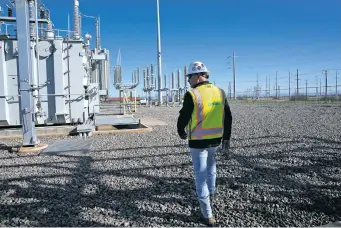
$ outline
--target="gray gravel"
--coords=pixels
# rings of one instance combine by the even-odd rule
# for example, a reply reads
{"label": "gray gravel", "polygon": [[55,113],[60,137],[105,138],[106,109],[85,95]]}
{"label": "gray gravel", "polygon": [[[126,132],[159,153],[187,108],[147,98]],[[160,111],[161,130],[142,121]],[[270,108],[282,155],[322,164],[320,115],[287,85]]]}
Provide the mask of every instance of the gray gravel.
{"label": "gray gravel", "polygon": [[[94,136],[92,152],[86,156],[41,156],[19,157],[4,150],[0,150],[0,226],[204,226],[199,219],[198,204],[196,199],[191,160],[183,141],[178,138],[176,132],[176,123],[179,107],[159,108],[155,107],[142,109],[142,117],[154,117],[166,122],[168,126],[153,126],[153,132],[147,133]],[[231,145],[230,158],[221,153],[217,155],[218,169],[217,186],[219,193],[214,209],[217,221],[219,226],[318,226],[341,220],[341,122],[340,107],[335,106],[299,105],[231,105],[234,121]],[[44,142],[51,143],[58,138],[39,138]],[[16,141],[2,141],[7,146],[16,145]]]}

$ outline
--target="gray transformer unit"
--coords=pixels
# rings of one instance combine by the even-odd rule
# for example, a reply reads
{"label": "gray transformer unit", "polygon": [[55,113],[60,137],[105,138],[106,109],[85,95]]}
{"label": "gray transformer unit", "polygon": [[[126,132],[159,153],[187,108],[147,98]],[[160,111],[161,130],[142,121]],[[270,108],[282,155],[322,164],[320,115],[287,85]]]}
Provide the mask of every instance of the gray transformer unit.
{"label": "gray transformer unit", "polygon": [[92,59],[92,65],[91,80],[94,82],[99,83],[99,93],[101,98],[104,98],[108,96],[108,92],[110,84],[109,78],[110,72],[109,50],[105,49],[100,50],[98,54],[95,54],[97,50],[96,48],[95,50]]}
{"label": "gray transformer unit", "polygon": [[[80,24],[74,27],[79,31],[73,31],[74,35],[64,37],[56,35],[49,18],[39,18],[40,28],[39,40],[37,45],[35,37],[38,37],[34,29],[31,29],[31,40],[29,44],[31,58],[30,69],[32,73],[30,84],[33,91],[33,98],[35,121],[36,125],[42,125],[78,123],[83,123],[94,114],[99,112],[99,105],[102,98],[108,96],[110,72],[109,51],[98,47],[93,50],[90,49],[90,42],[91,36],[86,34],[83,41],[80,30]],[[9,34],[6,28],[5,34],[1,29],[0,43],[0,126],[9,126],[22,125],[20,96],[19,65],[19,57],[18,38],[16,34]],[[16,18],[9,14],[7,17],[1,16],[0,21],[5,22],[16,22]],[[34,18],[30,17],[30,25],[35,27]],[[74,0],[75,11],[78,11],[78,1]],[[42,23],[48,24],[47,29],[42,29]],[[32,8],[32,4],[28,4],[31,14]],[[73,14],[78,17],[80,13],[79,11]],[[80,23],[80,20],[74,20],[75,23]],[[29,3],[34,2],[30,0]]]}

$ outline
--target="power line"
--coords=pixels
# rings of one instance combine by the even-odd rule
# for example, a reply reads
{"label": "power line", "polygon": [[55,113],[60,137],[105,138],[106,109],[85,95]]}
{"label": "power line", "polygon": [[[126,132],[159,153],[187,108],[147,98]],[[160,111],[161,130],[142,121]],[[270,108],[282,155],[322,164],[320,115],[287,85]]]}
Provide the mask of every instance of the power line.
{"label": "power line", "polygon": [[[340,46],[335,46],[328,48],[322,47],[319,49],[312,50],[306,51],[299,51],[295,50],[294,52],[296,53],[288,52],[290,53],[277,53],[276,51],[270,52],[268,53],[270,54],[266,54],[263,52],[258,55],[260,56],[250,57],[252,59],[257,58],[257,60],[262,59],[262,60],[269,59],[292,58],[290,59],[309,57],[316,54],[316,53],[323,54],[330,53],[330,51],[335,51],[341,48]],[[250,56],[245,56],[242,55],[238,57],[248,57]]]}
{"label": "power line", "polygon": [[[258,55],[264,56],[264,53],[271,53],[278,52],[278,48],[274,49],[272,49],[262,50],[258,52],[249,53],[245,55],[239,55],[239,57],[250,57]],[[304,44],[304,45],[286,46],[280,46],[280,48],[284,48],[284,50],[287,50],[299,48],[306,47],[308,48],[308,46]],[[329,47],[331,48],[322,47],[320,47],[324,49],[322,50],[335,49],[340,48],[340,46],[335,46],[337,47]],[[330,46],[330,42],[328,41],[326,42],[327,46]],[[313,48],[315,48],[316,44],[315,42],[313,45],[312,43]],[[315,49],[314,51],[316,51]]]}
{"label": "power line", "polygon": [[[262,68],[266,68],[275,67],[284,66],[280,64],[272,64],[270,65],[258,65],[255,67],[246,67],[240,66],[237,68],[242,69],[249,69]],[[317,61],[313,60],[315,61],[309,61],[299,62],[295,62],[295,65],[299,64],[310,63],[321,62],[321,60],[315,60]],[[330,58],[328,59],[324,59],[327,60],[340,60],[341,58]],[[289,63],[288,63],[287,65],[294,65]],[[242,65],[242,62],[241,63]]]}

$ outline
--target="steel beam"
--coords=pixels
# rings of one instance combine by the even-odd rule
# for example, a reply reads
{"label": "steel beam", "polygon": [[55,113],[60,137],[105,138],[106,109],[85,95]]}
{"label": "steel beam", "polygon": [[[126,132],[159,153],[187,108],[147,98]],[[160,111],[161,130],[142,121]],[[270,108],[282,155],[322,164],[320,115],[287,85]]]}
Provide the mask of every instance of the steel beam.
{"label": "steel beam", "polygon": [[27,0],[15,0],[16,10],[16,15],[18,50],[18,68],[19,82],[20,104],[20,114],[22,127],[23,139],[23,146],[34,146],[39,144],[36,134],[35,127],[35,123],[34,102],[33,91],[30,85],[31,85],[32,76],[33,72],[32,67],[31,44],[30,40],[29,15],[28,5]]}
{"label": "steel beam", "polygon": [[[0,16],[0,22],[15,22],[17,21],[16,17],[8,17]],[[43,24],[47,24],[50,22],[46,19],[37,19],[38,23]],[[29,19],[30,23],[35,23],[35,19],[30,19],[30,21]]]}

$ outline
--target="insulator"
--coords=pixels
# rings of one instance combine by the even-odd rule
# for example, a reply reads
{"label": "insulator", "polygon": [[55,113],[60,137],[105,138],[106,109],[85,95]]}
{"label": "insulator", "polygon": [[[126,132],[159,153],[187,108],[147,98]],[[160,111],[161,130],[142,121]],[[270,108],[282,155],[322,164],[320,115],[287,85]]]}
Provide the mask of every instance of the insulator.
{"label": "insulator", "polygon": [[46,19],[49,19],[50,21],[50,12],[47,8],[45,11]]}
{"label": "insulator", "polygon": [[40,13],[40,19],[46,19],[45,15],[45,11],[43,10],[41,10]]}

